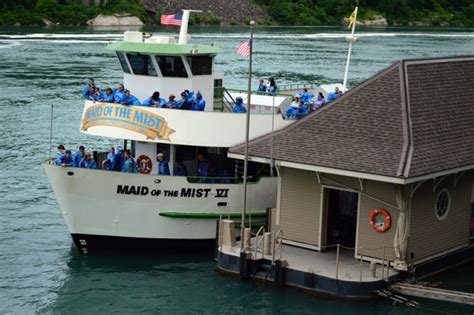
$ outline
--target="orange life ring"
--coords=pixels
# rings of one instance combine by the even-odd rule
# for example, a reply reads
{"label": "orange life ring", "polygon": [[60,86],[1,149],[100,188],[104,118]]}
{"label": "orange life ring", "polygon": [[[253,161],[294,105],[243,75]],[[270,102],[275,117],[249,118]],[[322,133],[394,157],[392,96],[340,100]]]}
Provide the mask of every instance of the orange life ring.
{"label": "orange life ring", "polygon": [[[376,231],[382,233],[380,232],[385,232],[389,230],[392,222],[390,214],[386,209],[380,208],[376,208],[375,210],[371,211],[369,218],[369,222],[372,228]],[[385,217],[385,222],[383,223],[376,223],[375,221],[375,217],[380,214]]]}
{"label": "orange life ring", "polygon": [[151,172],[152,168],[152,162],[150,158],[146,155],[140,155],[137,159],[136,161],[138,169],[141,174],[148,174]]}

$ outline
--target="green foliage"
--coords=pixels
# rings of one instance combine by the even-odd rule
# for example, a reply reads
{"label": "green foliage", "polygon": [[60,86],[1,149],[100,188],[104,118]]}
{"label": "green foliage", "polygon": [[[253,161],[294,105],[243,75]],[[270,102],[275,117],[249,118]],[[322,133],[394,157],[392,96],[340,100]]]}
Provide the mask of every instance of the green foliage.
{"label": "green foliage", "polygon": [[192,25],[220,25],[221,21],[219,17],[211,14],[206,14],[204,15],[198,14],[194,15],[191,15],[189,20],[189,24]]}
{"label": "green foliage", "polygon": [[[389,22],[399,24],[406,25],[415,21],[426,24],[433,25],[437,25],[474,26],[474,5],[471,0],[360,0],[359,19],[370,19],[380,15],[386,17]],[[338,25],[344,17],[348,17],[354,9],[355,3],[351,0],[253,0],[257,3],[267,8],[267,12],[276,23],[286,25]]]}

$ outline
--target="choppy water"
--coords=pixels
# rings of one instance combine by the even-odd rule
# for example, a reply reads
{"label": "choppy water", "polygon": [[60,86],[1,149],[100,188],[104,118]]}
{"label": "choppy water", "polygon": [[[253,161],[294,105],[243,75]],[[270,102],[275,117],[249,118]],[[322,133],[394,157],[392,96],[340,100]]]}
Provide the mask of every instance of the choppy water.
{"label": "choppy water", "polygon": [[[111,140],[86,137],[79,132],[79,121],[82,110],[79,92],[86,78],[93,77],[103,86],[116,85],[121,81],[121,72],[113,54],[104,49],[105,44],[122,37],[119,31],[94,31],[86,29],[40,29],[10,28],[0,30],[0,111],[2,136],[0,140],[0,313],[225,313],[310,313],[333,314],[339,313],[380,314],[431,313],[434,309],[450,307],[450,312],[473,312],[469,308],[425,302],[421,311],[381,300],[363,303],[337,301],[310,296],[293,289],[278,289],[235,279],[215,273],[215,263],[210,256],[137,257],[119,256],[80,256],[71,246],[71,240],[50,187],[39,163],[49,156],[50,108],[54,104],[53,144],[64,143],[72,149],[83,143],[88,148],[105,148],[112,144]],[[347,47],[344,30],[329,28],[265,28],[256,30],[255,48],[255,78],[274,76],[279,83],[324,83],[342,80]],[[389,29],[362,32],[354,50],[349,83],[356,84],[400,59],[452,55],[474,54],[474,34],[472,29],[456,30]],[[244,29],[201,28],[193,30],[193,41],[199,43],[214,43],[226,51],[217,58],[217,69],[226,75],[225,85],[229,87],[245,87],[247,65],[245,60],[233,52],[246,35]],[[474,292],[474,265],[471,264],[434,279],[443,281],[445,286]]]}

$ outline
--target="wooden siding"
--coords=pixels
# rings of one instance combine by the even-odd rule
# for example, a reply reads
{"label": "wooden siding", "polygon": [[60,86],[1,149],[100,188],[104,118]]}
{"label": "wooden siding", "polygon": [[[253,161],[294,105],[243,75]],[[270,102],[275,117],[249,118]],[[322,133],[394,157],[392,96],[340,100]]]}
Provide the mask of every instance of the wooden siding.
{"label": "wooden siding", "polygon": [[281,173],[282,177],[281,184],[280,215],[280,227],[283,231],[283,235],[285,239],[317,246],[319,245],[320,197],[320,187],[318,184],[316,174],[312,172],[288,168],[282,168]]}
{"label": "wooden siding", "polygon": [[[469,244],[469,231],[472,184],[472,175],[465,174],[459,181],[456,187],[453,186],[454,178],[450,176],[444,180],[433,193],[433,181],[429,181],[421,186],[416,192],[413,198],[412,206],[409,245],[408,254],[413,253],[415,262],[421,259],[441,253],[460,246]],[[445,220],[441,221],[437,219],[434,211],[435,201],[440,190],[445,188],[449,191],[451,200],[450,210]]]}
{"label": "wooden siding", "polygon": [[[386,246],[385,259],[394,260],[395,256],[393,246],[393,242],[398,220],[398,210],[383,203],[367,196],[368,195],[395,206],[397,206],[396,199],[396,191],[393,184],[371,181],[365,181],[364,194],[360,194],[360,204],[358,224],[358,229],[357,254],[362,254],[366,257],[381,259],[383,258],[383,247]],[[383,233],[375,231],[369,224],[369,218],[371,211],[377,208],[384,208],[390,213],[392,224],[389,230]]]}

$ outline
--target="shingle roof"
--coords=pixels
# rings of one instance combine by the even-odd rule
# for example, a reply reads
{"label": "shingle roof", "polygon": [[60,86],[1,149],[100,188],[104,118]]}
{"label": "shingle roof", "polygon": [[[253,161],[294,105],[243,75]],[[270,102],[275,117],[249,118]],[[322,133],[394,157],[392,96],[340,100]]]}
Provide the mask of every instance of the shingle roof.
{"label": "shingle roof", "polygon": [[[391,66],[349,91],[338,99],[286,128],[274,134],[274,151],[273,159],[277,160],[377,175],[402,178],[410,178],[457,168],[474,165],[474,56],[417,60],[403,60]],[[271,134],[250,141],[249,146],[249,155],[257,157],[270,158]],[[231,153],[244,154],[244,144],[229,149]]]}

